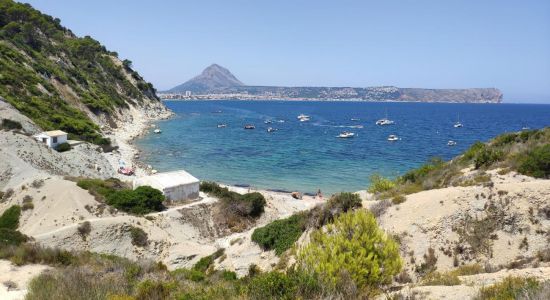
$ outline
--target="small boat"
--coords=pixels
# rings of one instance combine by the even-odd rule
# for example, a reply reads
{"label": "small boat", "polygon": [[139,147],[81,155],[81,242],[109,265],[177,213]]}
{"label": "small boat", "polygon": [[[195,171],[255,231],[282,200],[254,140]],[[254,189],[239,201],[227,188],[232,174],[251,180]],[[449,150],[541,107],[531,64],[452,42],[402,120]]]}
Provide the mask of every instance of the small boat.
{"label": "small boat", "polygon": [[530,127],[525,126],[523,127],[522,128],[521,130],[530,130]]}
{"label": "small boat", "polygon": [[266,120],[265,119],[264,124],[270,124],[273,122],[270,120]]}
{"label": "small boat", "polygon": [[354,121],[360,121],[360,119],[358,118],[352,118],[349,120]]}
{"label": "small boat", "polygon": [[154,133],[158,134],[162,133],[162,130],[160,129],[156,129],[155,128]]}
{"label": "small boat", "polygon": [[280,119],[276,121],[279,123],[283,123],[286,121],[284,120]]}
{"label": "small boat", "polygon": [[354,126],[350,126],[350,128],[360,128],[358,129],[363,128],[365,127],[362,125],[352,125]]}
{"label": "small boat", "polygon": [[298,120],[301,122],[305,122],[310,121],[310,118],[302,118]]}
{"label": "small boat", "polygon": [[376,121],[376,125],[384,126],[385,125],[393,125],[394,123],[394,121],[384,118]]}
{"label": "small boat", "polygon": [[278,129],[272,127],[268,127],[267,130],[267,132],[274,132],[278,130]]}
{"label": "small boat", "polygon": [[251,124],[248,124],[244,126],[244,129],[255,129],[255,126]]}
{"label": "small boat", "polygon": [[310,120],[311,117],[307,115],[303,114],[299,114],[301,115],[297,116],[297,119],[301,122],[311,121]]}
{"label": "small boat", "polygon": [[345,131],[343,132],[342,132],[336,137],[341,138],[351,138],[355,136],[355,134],[351,132]]}
{"label": "small boat", "polygon": [[212,113],[217,114],[223,113],[223,111],[221,110],[215,110],[217,111],[212,111]]}
{"label": "small boat", "polygon": [[376,121],[376,125],[382,126],[389,125],[393,125],[394,123],[395,122],[389,119],[388,118],[387,110],[386,109],[386,114],[385,118],[380,119]]}
{"label": "small boat", "polygon": [[457,116],[457,120],[453,126],[455,127],[453,128],[458,128],[463,127],[463,124],[460,122],[459,117],[459,113]]}
{"label": "small boat", "polygon": [[396,141],[400,139],[395,135],[389,135],[388,139],[386,140],[391,141]]}
{"label": "small boat", "polygon": [[219,124],[218,123],[217,128],[225,128],[228,126],[225,124]]}
{"label": "small boat", "polygon": [[447,146],[454,146],[458,144],[455,142],[455,141],[449,140],[447,144]]}

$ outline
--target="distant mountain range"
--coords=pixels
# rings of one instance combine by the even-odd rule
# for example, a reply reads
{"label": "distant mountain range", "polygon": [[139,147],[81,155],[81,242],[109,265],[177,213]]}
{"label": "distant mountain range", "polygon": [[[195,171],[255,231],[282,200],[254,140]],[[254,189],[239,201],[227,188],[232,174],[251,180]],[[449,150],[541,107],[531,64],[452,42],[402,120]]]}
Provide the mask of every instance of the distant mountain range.
{"label": "distant mountain range", "polygon": [[158,94],[163,98],[204,99],[239,99],[262,100],[280,99],[301,100],[349,100],[374,101],[431,102],[472,103],[501,103],[503,95],[500,90],[493,88],[443,89],[401,88],[390,86],[368,87],[292,87],[270,86],[251,86],[245,85],[240,81],[228,70],[214,63],[205,69],[201,74],[180,85]]}

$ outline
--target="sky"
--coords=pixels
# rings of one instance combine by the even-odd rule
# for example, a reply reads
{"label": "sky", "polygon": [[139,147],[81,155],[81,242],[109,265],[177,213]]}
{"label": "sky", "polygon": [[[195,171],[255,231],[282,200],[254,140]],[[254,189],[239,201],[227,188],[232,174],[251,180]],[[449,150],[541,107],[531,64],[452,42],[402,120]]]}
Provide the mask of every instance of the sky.
{"label": "sky", "polygon": [[447,88],[495,87],[504,92],[504,102],[550,103],[550,1],[466,0],[461,1],[421,0],[352,1],[258,0],[181,1],[103,0],[85,1],[63,0],[25,0],[34,7],[61,20],[63,24],[79,36],[90,35],[123,58],[131,59],[135,69],[159,90],[169,89],[197,75],[210,64],[217,63],[229,69],[240,80],[248,85],[314,86],[346,86],[359,87],[389,85],[401,87]]}

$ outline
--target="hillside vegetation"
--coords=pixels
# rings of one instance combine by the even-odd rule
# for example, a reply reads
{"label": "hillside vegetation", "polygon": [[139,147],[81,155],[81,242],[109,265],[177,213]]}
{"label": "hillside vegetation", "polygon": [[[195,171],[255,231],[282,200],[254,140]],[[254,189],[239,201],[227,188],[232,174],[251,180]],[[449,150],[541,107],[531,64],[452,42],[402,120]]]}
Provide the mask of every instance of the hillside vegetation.
{"label": "hillside vegetation", "polygon": [[109,51],[97,41],[88,36],[78,38],[68,29],[62,26],[60,20],[44,14],[26,4],[17,3],[11,0],[0,0],[0,96],[45,130],[61,129],[69,133],[69,138],[85,140],[98,144],[108,144],[109,141],[101,137],[99,126],[92,119],[96,116],[105,118],[110,125],[114,125],[112,118],[116,119],[120,109],[135,105],[140,105],[145,99],[157,101],[153,86],[145,81],[138,73],[132,70],[130,60],[119,61],[117,53]]}
{"label": "hillside vegetation", "polygon": [[[486,143],[477,142],[461,155],[448,162],[435,158],[418,168],[412,170],[393,180],[374,175],[371,179],[371,185],[368,191],[376,194],[381,198],[392,198],[394,202],[399,202],[401,195],[415,193],[420,191],[451,186],[466,186],[487,183],[490,178],[484,171],[499,168],[501,173],[506,173],[510,171],[515,171],[521,174],[533,177],[546,179],[550,178],[550,126],[539,130],[530,130],[513,133],[508,133],[500,135]],[[470,167],[475,171],[465,177],[463,170]]]}

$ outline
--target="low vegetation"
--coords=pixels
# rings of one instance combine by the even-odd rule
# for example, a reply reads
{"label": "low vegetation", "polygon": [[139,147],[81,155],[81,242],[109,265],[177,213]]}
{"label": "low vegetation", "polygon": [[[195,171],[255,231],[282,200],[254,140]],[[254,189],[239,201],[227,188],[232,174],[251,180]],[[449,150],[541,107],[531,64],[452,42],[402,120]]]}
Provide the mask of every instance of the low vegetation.
{"label": "low vegetation", "polygon": [[4,212],[0,217],[0,228],[15,230],[18,228],[19,224],[19,220],[21,213],[21,207],[17,205],[13,205],[5,211]]}
{"label": "low vegetation", "polygon": [[298,263],[307,271],[317,275],[322,281],[326,288],[331,288],[347,297],[368,297],[378,293],[379,286],[390,283],[393,277],[401,271],[402,263],[399,253],[399,245],[378,227],[376,220],[372,214],[364,210],[345,212],[335,218],[334,222],[312,233],[310,242],[300,249],[298,255]]}
{"label": "low vegetation", "polygon": [[332,221],[337,216],[342,213],[361,207],[361,201],[358,195],[351,193],[341,193],[335,195],[324,205],[319,206],[307,212],[302,212],[296,213],[287,218],[273,221],[265,226],[255,229],[252,235],[252,240],[262,247],[265,250],[275,250],[276,255],[280,255],[293,246],[295,242],[299,239],[303,232],[309,228],[313,229],[318,228]]}
{"label": "low vegetation", "polygon": [[132,240],[132,244],[139,247],[144,247],[148,245],[149,243],[148,238],[148,234],[142,229],[138,227],[132,226],[130,229],[130,235]]}
{"label": "low vegetation", "polygon": [[537,293],[541,286],[539,282],[533,278],[513,277],[508,277],[501,282],[500,282],[488,287],[481,288],[479,295],[474,299],[479,300],[490,300],[494,299],[511,300],[524,298],[527,299],[540,299],[538,298],[528,297]]}
{"label": "low vegetation", "polygon": [[259,245],[265,250],[269,250],[273,249],[277,255],[280,255],[287,250],[290,249],[299,238],[305,230],[307,226],[307,217],[305,213],[298,213],[300,214],[295,214],[287,218],[274,221],[266,226],[258,228],[253,232],[251,239]]}
{"label": "low vegetation", "polygon": [[264,208],[266,204],[265,198],[259,192],[247,193],[242,195],[235,192],[229,191],[229,189],[220,187],[217,183],[211,182],[201,182],[200,186],[200,190],[221,200],[226,212],[239,215],[243,217],[251,217],[255,218],[260,216],[264,212]]}
{"label": "low vegetation", "polygon": [[22,125],[19,122],[8,119],[2,119],[2,121],[0,125],[0,130],[20,130],[22,129]]}
{"label": "low vegetation", "polygon": [[146,186],[141,186],[132,191],[129,186],[117,179],[112,178],[107,180],[95,179],[78,179],[76,184],[80,187],[89,191],[98,201],[103,202],[120,210],[134,214],[141,215],[156,211],[160,211],[164,209],[163,202],[165,199],[163,194],[159,190]]}
{"label": "low vegetation", "polygon": [[[462,155],[457,157],[450,161],[446,162],[438,158],[434,158],[418,168],[410,171],[393,180],[376,175],[371,177],[368,191],[377,195],[379,199],[395,199],[395,202],[401,202],[400,195],[405,195],[431,189],[452,186],[466,186],[484,184],[490,181],[490,176],[484,172],[491,169],[500,168],[507,171],[513,170],[522,174],[538,178],[550,178],[550,127],[537,130],[531,130],[514,133],[503,134],[486,143],[476,142]],[[471,167],[477,172],[472,176],[464,176],[461,170]]]}
{"label": "low vegetation", "polygon": [[60,144],[56,147],[56,151],[61,152],[65,152],[71,150],[71,148],[70,144],[66,143],[62,143]]}

